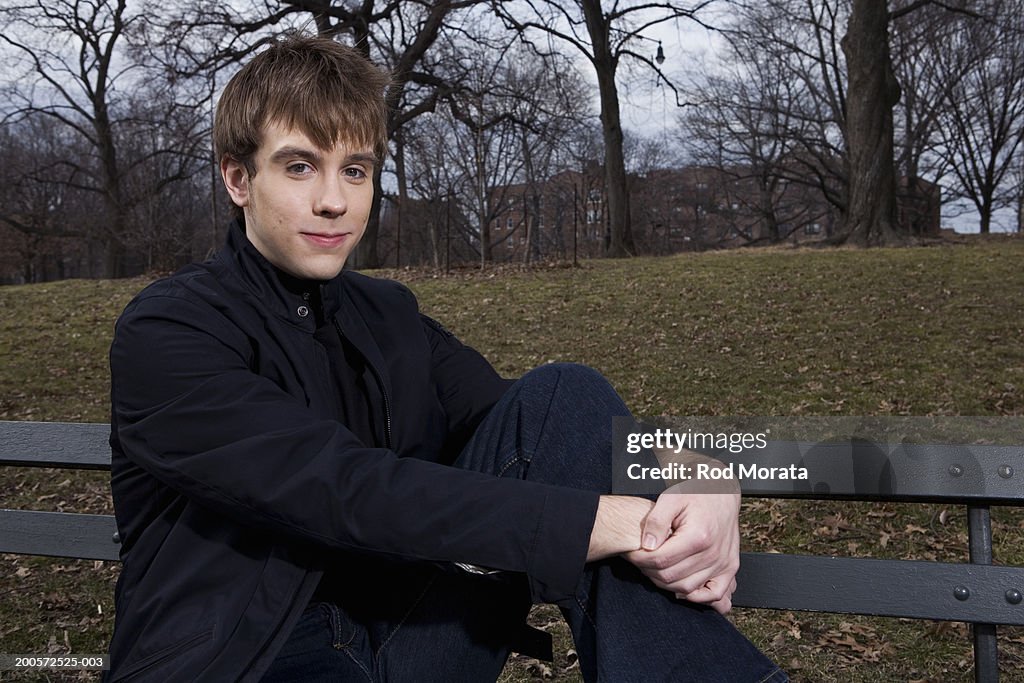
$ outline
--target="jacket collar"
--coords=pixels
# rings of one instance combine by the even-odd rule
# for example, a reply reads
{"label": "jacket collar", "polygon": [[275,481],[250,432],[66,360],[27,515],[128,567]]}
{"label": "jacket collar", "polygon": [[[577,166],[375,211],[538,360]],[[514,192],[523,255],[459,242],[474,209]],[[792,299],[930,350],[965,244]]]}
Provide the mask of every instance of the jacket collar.
{"label": "jacket collar", "polygon": [[217,257],[227,265],[229,270],[237,274],[243,285],[265,310],[291,324],[311,332],[316,329],[318,320],[326,319],[336,314],[341,306],[342,300],[343,279],[341,275],[325,282],[300,279],[285,273],[272,264],[252,245],[245,232],[244,219],[235,219],[229,227],[225,248]]}

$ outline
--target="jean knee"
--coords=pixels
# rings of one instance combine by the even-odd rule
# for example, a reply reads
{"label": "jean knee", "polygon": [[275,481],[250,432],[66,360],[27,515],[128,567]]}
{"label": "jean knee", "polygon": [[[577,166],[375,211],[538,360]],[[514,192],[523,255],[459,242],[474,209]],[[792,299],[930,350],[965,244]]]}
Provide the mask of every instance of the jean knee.
{"label": "jean knee", "polygon": [[614,391],[607,379],[598,371],[584,364],[567,362],[559,362],[546,364],[529,371],[522,377],[522,381],[532,384],[546,385],[552,389],[563,388],[573,392],[584,391]]}

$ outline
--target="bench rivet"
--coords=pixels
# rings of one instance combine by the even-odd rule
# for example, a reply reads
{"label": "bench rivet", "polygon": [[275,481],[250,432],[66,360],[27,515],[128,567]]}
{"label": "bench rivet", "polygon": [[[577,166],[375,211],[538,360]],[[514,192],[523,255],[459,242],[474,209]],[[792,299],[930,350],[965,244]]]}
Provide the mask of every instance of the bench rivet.
{"label": "bench rivet", "polygon": [[948,472],[951,476],[956,477],[960,477],[963,473],[963,467],[957,464],[949,466]]}
{"label": "bench rivet", "polygon": [[1014,589],[1008,589],[1005,594],[1005,598],[1008,603],[1014,605],[1020,604],[1024,598],[1020,590]]}
{"label": "bench rivet", "polygon": [[1012,467],[1008,465],[1003,465],[999,467],[998,472],[999,476],[1005,479],[1008,479],[1012,477],[1014,472]]}
{"label": "bench rivet", "polygon": [[121,541],[119,534],[119,532],[115,532],[112,536],[112,542],[118,545]]}
{"label": "bench rivet", "polygon": [[955,598],[960,601],[966,601],[970,596],[970,592],[968,588],[964,586],[955,586],[953,593]]}

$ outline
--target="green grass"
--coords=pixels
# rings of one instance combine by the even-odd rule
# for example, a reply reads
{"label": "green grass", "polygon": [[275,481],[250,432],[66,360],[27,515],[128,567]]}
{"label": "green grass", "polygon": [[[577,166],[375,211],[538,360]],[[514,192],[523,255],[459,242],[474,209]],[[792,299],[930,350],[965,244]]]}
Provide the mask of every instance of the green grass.
{"label": "green grass", "polygon": [[[409,281],[424,309],[490,358],[502,373],[512,376],[549,361],[578,361],[604,371],[638,415],[1021,415],[1024,411],[1024,240],[1003,239],[948,246],[869,250],[752,250],[621,261],[594,261],[577,268],[503,269],[486,273],[461,272],[447,279],[412,270],[389,274]],[[82,281],[0,288],[0,419],[107,421],[107,351],[115,315],[145,281]],[[766,651],[802,681],[970,681],[971,655],[965,626],[900,620],[736,610],[735,621]],[[962,511],[931,506],[802,503],[758,500],[744,503],[745,548],[908,558],[966,558],[966,523]],[[115,564],[5,556],[0,561],[0,652],[102,652],[110,632]],[[103,475],[0,471],[4,507],[110,511]],[[533,620],[556,633],[560,654],[553,666],[517,659],[507,668],[506,680],[579,680],[569,640],[553,609],[539,609]],[[994,511],[997,560],[1024,564],[1024,521],[1016,511]],[[1024,679],[1024,631],[1001,630],[1002,664],[1006,680]]]}

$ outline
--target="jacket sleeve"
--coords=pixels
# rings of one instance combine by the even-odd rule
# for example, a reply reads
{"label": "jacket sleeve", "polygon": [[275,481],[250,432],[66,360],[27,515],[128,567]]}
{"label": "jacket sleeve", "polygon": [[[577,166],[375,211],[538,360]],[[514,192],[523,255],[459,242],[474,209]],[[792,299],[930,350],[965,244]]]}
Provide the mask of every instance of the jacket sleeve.
{"label": "jacket sleeve", "polygon": [[[494,477],[411,458],[400,458],[387,450],[366,447],[337,421],[318,419],[301,400],[250,369],[251,354],[257,352],[242,331],[212,310],[212,304],[179,296],[152,295],[135,301],[119,320],[111,350],[112,399],[119,446],[131,461],[183,496],[235,522],[333,549],[367,551],[414,559],[467,562],[527,574],[534,601],[556,602],[571,596],[586,548],[597,502],[597,494]],[[568,561],[550,562],[560,555]]]}

